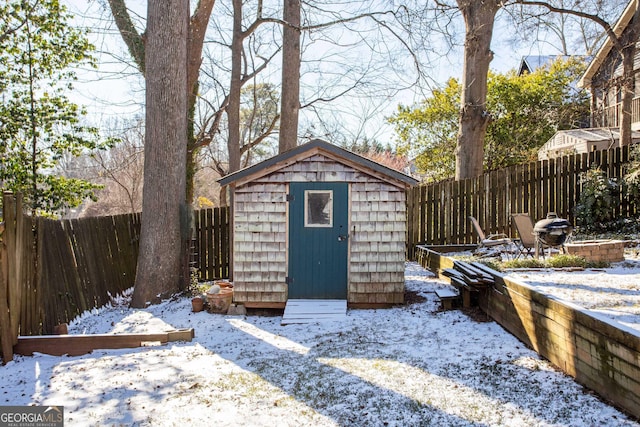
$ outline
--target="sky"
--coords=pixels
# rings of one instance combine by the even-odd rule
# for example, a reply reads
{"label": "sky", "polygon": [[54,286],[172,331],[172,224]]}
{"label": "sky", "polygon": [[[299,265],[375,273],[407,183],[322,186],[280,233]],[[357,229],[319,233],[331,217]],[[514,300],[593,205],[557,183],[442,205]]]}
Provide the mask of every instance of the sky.
{"label": "sky", "polygon": [[[114,24],[110,22],[110,12],[102,6],[102,2],[82,0],[63,0],[76,15],[76,24],[100,29],[90,37],[97,47],[98,69],[80,71],[76,90],[72,97],[74,101],[86,107],[92,120],[104,126],[112,126],[113,121],[143,114],[141,104],[144,98],[143,81],[134,69],[120,60],[128,55]],[[409,105],[421,100],[434,84],[442,84],[450,77],[459,77],[462,70],[462,55],[459,49],[448,55],[436,55],[431,57],[429,72],[431,81],[420,89],[413,88],[385,94],[377,91],[377,96],[350,94],[323,107],[324,113],[337,126],[345,126],[341,131],[354,137],[366,137],[386,143],[393,141],[393,129],[384,120],[395,112],[399,104]],[[515,51],[503,43],[504,35],[508,34],[509,28],[498,21],[494,33],[494,58],[491,67],[494,71],[503,72],[518,68],[523,55],[532,54],[546,54],[551,52],[533,51],[540,46],[531,46]],[[403,77],[396,72],[390,73],[385,77],[384,72],[377,71],[375,79],[380,80],[402,79],[407,83],[415,78],[409,57],[400,57],[396,59],[402,62],[395,65],[407,72]],[[311,132],[316,132],[316,136],[330,138],[333,129],[324,129],[316,123]],[[269,68],[270,79],[279,82],[279,58]],[[301,118],[301,136],[311,120],[315,120],[311,114],[303,112]],[[127,2],[140,14],[144,15],[144,2],[139,0]],[[322,56],[317,52],[324,45],[316,41],[315,47],[305,53],[306,57]],[[346,45],[353,41],[342,33],[341,44]],[[315,77],[308,75],[308,82],[312,85]],[[214,12],[221,7],[221,3],[214,6]],[[375,62],[377,57],[371,56],[368,60]],[[367,53],[361,56],[365,59],[371,54]],[[362,117],[370,117],[363,124]]]}

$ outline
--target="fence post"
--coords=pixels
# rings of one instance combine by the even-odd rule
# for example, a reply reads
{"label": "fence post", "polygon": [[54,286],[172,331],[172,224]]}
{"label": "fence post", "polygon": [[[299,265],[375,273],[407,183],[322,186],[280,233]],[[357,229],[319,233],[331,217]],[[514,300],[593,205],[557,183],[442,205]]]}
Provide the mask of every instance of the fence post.
{"label": "fence post", "polygon": [[15,230],[10,229],[15,226],[11,221],[7,221],[7,217],[11,218],[10,211],[15,208],[12,203],[13,201],[13,194],[6,191],[3,195],[3,220],[0,224],[0,344],[2,351],[2,355],[3,365],[13,360],[13,346],[17,341],[17,335],[14,336],[14,330],[11,319],[11,314],[9,310],[9,272],[7,244],[7,240],[11,235],[15,236]]}

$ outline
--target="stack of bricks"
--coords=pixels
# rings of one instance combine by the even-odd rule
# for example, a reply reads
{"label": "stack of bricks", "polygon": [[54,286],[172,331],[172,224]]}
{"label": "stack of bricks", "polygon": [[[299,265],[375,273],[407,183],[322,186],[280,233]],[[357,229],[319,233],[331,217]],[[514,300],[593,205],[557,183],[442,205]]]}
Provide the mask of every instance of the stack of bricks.
{"label": "stack of bricks", "polygon": [[594,262],[604,261],[609,262],[619,262],[624,260],[624,242],[619,240],[591,240],[564,244],[568,254],[584,257],[587,261]]}

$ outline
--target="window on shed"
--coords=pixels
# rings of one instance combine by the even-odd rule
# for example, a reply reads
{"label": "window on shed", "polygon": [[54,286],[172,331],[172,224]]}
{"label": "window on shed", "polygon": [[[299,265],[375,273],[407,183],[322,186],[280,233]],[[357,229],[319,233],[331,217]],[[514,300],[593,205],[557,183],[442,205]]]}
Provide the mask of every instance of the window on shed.
{"label": "window on shed", "polygon": [[305,227],[333,227],[333,190],[305,190]]}

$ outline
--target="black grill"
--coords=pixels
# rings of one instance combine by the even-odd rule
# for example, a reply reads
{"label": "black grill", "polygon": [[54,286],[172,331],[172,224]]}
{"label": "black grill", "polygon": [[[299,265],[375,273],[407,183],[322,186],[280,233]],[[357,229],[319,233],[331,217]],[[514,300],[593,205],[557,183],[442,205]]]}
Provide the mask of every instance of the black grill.
{"label": "black grill", "polygon": [[573,227],[567,219],[558,218],[554,213],[549,213],[546,218],[535,223],[534,228],[534,232],[540,241],[545,245],[552,247],[562,246],[565,242],[568,236],[572,233]]}

